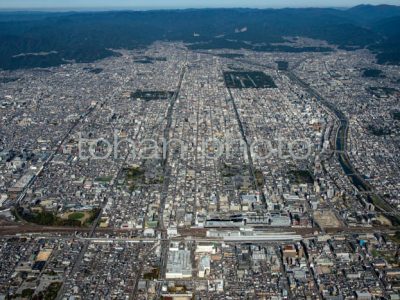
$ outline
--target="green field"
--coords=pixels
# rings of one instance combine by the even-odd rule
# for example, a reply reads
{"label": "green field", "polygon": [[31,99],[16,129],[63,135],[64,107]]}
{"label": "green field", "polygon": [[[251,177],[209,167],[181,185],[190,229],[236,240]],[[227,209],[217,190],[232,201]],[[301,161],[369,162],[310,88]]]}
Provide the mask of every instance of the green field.
{"label": "green field", "polygon": [[84,213],[80,212],[75,212],[71,214],[68,217],[69,220],[78,220],[82,219],[85,215]]}
{"label": "green field", "polygon": [[97,177],[95,180],[96,182],[109,183],[112,179],[114,177],[110,176],[106,176],[102,177]]}
{"label": "green field", "polygon": [[229,88],[240,88],[238,89],[247,88],[277,88],[273,79],[270,75],[266,75],[264,72],[258,71],[244,71],[238,72],[231,71],[227,72],[224,72],[225,85]]}

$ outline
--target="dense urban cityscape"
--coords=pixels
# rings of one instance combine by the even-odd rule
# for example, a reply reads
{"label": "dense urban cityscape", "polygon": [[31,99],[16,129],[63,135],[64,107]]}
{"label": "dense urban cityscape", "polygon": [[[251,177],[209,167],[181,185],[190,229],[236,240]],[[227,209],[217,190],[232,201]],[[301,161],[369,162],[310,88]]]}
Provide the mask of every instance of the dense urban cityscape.
{"label": "dense urban cityscape", "polygon": [[112,49],[117,55],[86,63],[71,62],[52,67],[0,70],[0,299],[364,299],[400,299],[400,158],[399,154],[400,110],[400,65],[378,64],[374,53],[367,49],[349,50],[322,40],[302,37],[286,37],[292,48],[327,48],[331,51],[266,52],[247,49],[193,49],[183,42],[159,41],[140,49]]}

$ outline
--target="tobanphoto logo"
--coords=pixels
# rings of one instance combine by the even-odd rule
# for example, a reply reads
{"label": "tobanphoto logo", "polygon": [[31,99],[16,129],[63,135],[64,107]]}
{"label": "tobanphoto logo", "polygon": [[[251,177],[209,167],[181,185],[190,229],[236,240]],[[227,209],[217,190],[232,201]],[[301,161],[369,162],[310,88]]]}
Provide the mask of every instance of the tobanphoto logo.
{"label": "tobanphoto logo", "polygon": [[151,159],[166,159],[169,153],[179,153],[185,157],[189,150],[191,152],[197,151],[198,155],[212,159],[229,159],[242,156],[247,159],[250,154],[253,160],[261,161],[275,158],[282,159],[305,160],[313,154],[313,143],[308,139],[297,139],[289,141],[281,137],[277,137],[272,139],[260,139],[249,142],[242,139],[234,139],[228,138],[224,139],[212,138],[202,139],[196,144],[186,140],[173,138],[168,140],[145,139],[139,140],[128,138],[120,138],[118,132],[116,131],[111,141],[105,138],[83,138],[81,133],[79,133],[78,145],[79,157],[82,160],[93,159],[91,160],[119,159],[127,156],[131,159],[138,159],[142,160]]}

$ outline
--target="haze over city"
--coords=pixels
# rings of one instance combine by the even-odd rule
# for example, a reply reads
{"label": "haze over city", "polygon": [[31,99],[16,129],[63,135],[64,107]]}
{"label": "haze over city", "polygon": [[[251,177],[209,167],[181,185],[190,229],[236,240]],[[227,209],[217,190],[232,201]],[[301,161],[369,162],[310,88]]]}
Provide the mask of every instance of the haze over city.
{"label": "haze over city", "polygon": [[362,4],[371,4],[375,5],[382,4],[390,4],[395,5],[399,4],[398,0],[390,0],[386,1],[380,0],[368,0],[364,1],[360,0],[215,0],[175,0],[171,1],[161,0],[116,0],[112,1],[106,0],[72,0],[68,1],[54,0],[4,0],[0,2],[0,9],[20,9],[24,10],[31,9],[49,9],[53,10],[62,9],[124,9],[154,9],[177,8],[213,8],[217,7],[222,8],[239,7],[262,8],[304,7],[350,7]]}

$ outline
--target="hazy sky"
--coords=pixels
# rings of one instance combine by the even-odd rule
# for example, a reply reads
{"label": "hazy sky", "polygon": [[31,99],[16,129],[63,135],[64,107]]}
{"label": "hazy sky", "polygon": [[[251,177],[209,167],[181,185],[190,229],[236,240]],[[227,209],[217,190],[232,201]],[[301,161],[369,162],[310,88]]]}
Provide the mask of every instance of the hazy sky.
{"label": "hazy sky", "polygon": [[389,4],[400,5],[400,0],[0,0],[0,9],[37,9],[44,8],[49,9],[72,8],[126,8],[139,9],[162,8],[217,7],[255,7],[262,8],[271,7],[273,8],[286,7],[347,7],[362,4]]}

